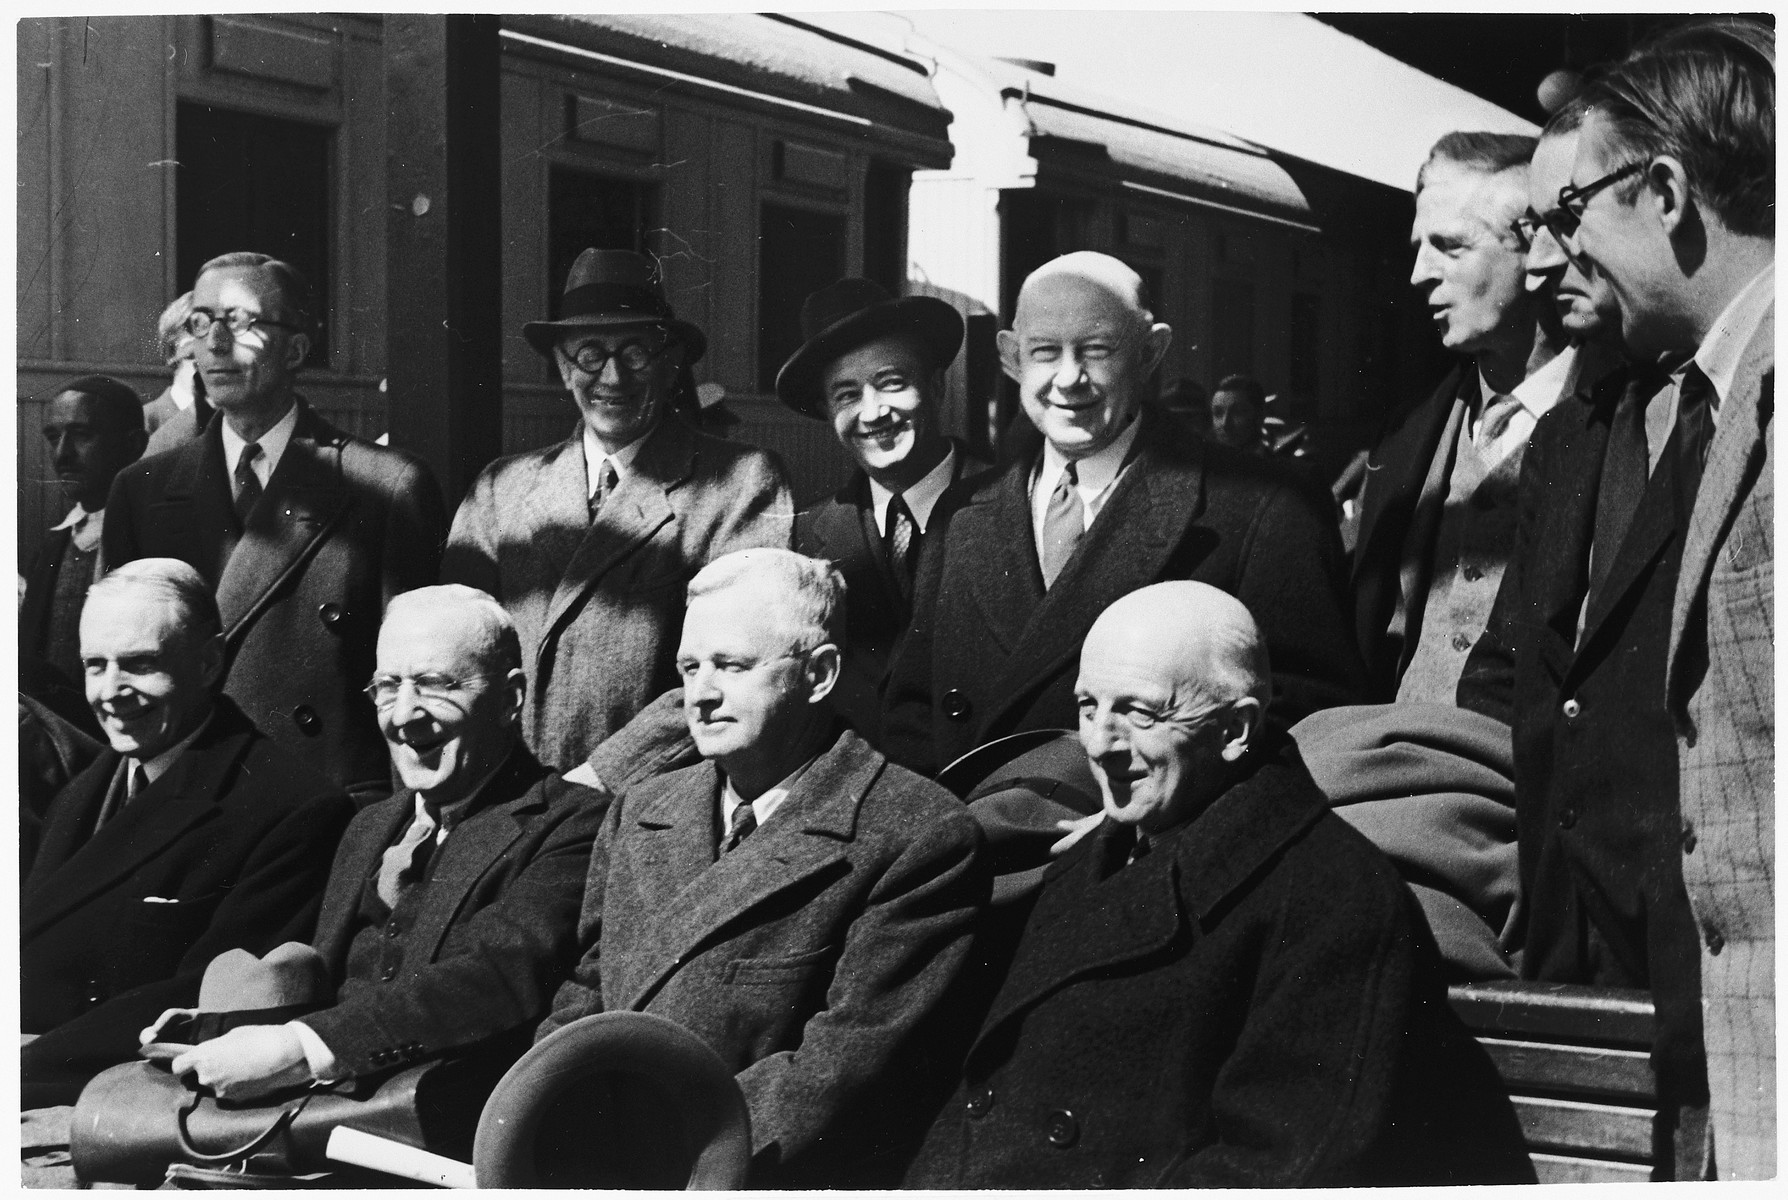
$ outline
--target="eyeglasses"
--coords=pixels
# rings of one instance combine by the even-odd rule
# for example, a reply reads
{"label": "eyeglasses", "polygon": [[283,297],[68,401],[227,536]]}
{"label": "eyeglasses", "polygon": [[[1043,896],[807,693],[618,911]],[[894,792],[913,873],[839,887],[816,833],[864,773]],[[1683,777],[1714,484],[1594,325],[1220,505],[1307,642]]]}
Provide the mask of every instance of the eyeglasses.
{"label": "eyeglasses", "polygon": [[593,376],[600,375],[611,360],[617,361],[621,368],[631,373],[636,373],[644,370],[663,354],[668,344],[652,348],[641,342],[631,341],[611,352],[599,343],[594,342],[586,343],[569,356],[579,369]]}
{"label": "eyeglasses", "polygon": [[1566,221],[1572,222],[1571,228],[1575,228],[1574,219],[1560,209],[1550,209],[1543,213],[1536,213],[1530,207],[1525,214],[1515,220],[1511,225],[1511,231],[1526,245],[1531,246],[1540,228],[1546,228],[1557,241],[1569,235],[1563,231]]}
{"label": "eyeglasses", "polygon": [[471,681],[494,678],[487,673],[458,678],[438,673],[426,673],[412,677],[401,677],[389,675],[376,676],[361,690],[381,712],[394,706],[405,682],[410,682],[417,699],[436,702],[457,703],[457,694]]}
{"label": "eyeglasses", "polygon": [[1559,208],[1546,213],[1548,227],[1560,238],[1573,237],[1580,225],[1582,213],[1593,196],[1610,185],[1644,170],[1651,160],[1641,159],[1630,163],[1602,177],[1583,185],[1561,187],[1558,196]]}
{"label": "eyeglasses", "polygon": [[239,337],[258,326],[269,326],[294,331],[302,329],[299,325],[278,320],[258,314],[232,309],[222,313],[216,313],[203,309],[194,309],[182,325],[188,335],[200,339],[208,338],[215,325],[222,324],[227,328],[233,337]]}

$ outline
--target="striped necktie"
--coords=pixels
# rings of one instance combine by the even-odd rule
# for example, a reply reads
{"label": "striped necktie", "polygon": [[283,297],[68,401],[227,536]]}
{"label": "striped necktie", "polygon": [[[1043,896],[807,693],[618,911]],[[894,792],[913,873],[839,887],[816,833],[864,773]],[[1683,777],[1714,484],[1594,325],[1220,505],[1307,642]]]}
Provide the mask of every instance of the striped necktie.
{"label": "striped necktie", "polygon": [[729,831],[722,845],[722,854],[728,853],[737,848],[758,826],[755,811],[750,802],[741,802],[732,813]]}
{"label": "striped necktie", "polygon": [[913,515],[901,495],[897,494],[890,498],[887,516],[887,545],[889,564],[899,586],[903,599],[910,600],[912,594],[914,567],[920,535]]}

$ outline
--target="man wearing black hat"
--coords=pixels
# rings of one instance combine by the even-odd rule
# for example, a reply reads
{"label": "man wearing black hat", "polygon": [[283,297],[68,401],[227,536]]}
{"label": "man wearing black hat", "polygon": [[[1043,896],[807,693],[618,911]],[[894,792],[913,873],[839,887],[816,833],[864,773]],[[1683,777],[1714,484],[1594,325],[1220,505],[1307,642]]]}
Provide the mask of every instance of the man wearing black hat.
{"label": "man wearing black hat", "polygon": [[962,343],[964,325],[954,307],[928,295],[896,299],[871,280],[848,277],[807,297],[800,317],[805,340],[778,373],[778,398],[799,413],[830,422],[839,441],[861,468],[842,490],[796,515],[795,549],[835,563],[848,588],[846,655],[834,701],[841,714],[868,739],[879,737],[879,690],[896,642],[910,620],[916,565],[943,491],[978,464],[938,429],[936,407],[945,371]]}
{"label": "man wearing black hat", "polygon": [[697,327],[674,316],[652,261],[633,252],[589,249],[572,265],[558,320],[529,322],[523,331],[530,344],[555,364],[583,419],[575,433],[556,446],[495,461],[479,476],[454,518],[442,578],[487,590],[514,615],[530,669],[522,728],[529,747],[545,764],[564,771],[582,764],[596,746],[677,681],[673,660],[682,620],[684,586],[705,563],[734,549],[788,545],[793,521],[791,493],[779,464],[767,453],[697,432],[669,413],[678,370],[702,357],[706,339]]}

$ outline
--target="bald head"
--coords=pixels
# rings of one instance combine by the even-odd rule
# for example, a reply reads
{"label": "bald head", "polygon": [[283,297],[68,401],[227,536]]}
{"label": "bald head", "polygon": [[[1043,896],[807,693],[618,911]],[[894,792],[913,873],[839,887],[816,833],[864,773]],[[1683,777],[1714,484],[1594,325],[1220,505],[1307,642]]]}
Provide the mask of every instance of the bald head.
{"label": "bald head", "polygon": [[1005,372],[1017,383],[1026,414],[1063,457],[1074,461],[1097,453],[1118,439],[1134,419],[1149,388],[1149,380],[1171,343],[1171,328],[1152,319],[1141,277],[1126,264],[1108,255],[1082,251],[1061,256],[1032,272],[1019,292],[1012,330],[999,333],[1000,354]]}
{"label": "bald head", "polygon": [[1272,690],[1264,640],[1248,610],[1234,598],[1206,584],[1182,581],[1156,584],[1120,598],[1099,615],[1084,641],[1076,690],[1082,743],[1102,790],[1107,816],[1158,833],[1192,819],[1226,788],[1255,739]]}
{"label": "bald head", "polygon": [[501,674],[522,667],[519,637],[510,615],[489,593],[462,584],[445,584],[415,589],[394,597],[387,607],[382,628],[401,627],[424,626],[484,670]]}

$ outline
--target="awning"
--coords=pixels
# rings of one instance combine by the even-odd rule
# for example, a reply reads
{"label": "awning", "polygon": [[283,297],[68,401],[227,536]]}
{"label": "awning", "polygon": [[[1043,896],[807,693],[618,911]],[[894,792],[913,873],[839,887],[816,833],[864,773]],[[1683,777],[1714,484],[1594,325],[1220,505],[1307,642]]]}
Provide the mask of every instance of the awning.
{"label": "awning", "polygon": [[663,88],[846,126],[862,139],[902,147],[912,166],[946,166],[952,156],[947,135],[950,114],[939,102],[922,64],[907,55],[769,15],[742,13],[702,14],[606,14],[503,16],[504,50],[594,63]]}

